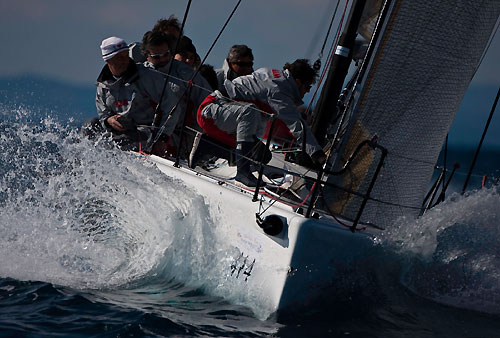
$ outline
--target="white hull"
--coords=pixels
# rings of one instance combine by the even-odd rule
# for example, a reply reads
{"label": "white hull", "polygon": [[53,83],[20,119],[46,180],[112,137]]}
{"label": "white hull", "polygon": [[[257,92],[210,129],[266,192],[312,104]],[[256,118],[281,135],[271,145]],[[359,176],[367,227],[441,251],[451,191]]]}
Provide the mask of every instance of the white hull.
{"label": "white hull", "polygon": [[[220,184],[219,180],[207,176],[185,167],[174,167],[173,162],[156,156],[150,156],[160,170],[170,177],[178,178],[203,197],[212,210],[217,210],[218,221],[223,222],[229,230],[225,235],[228,245],[238,249],[240,256],[228,261],[226,279],[233,279],[248,297],[242,297],[242,303],[255,297],[265,301],[265,311],[271,313],[278,310],[286,309],[295,304],[312,301],[321,291],[324,286],[329,286],[338,269],[345,269],[354,261],[362,256],[372,245],[371,235],[366,232],[353,233],[347,228],[325,217],[318,219],[305,217],[293,211],[292,207],[279,202],[273,204],[262,216],[277,215],[285,222],[284,230],[277,236],[270,236],[264,233],[256,221],[256,214],[259,210],[260,202],[252,202],[253,193],[227,182]],[[261,207],[267,207],[272,202],[271,198],[265,196]]]}

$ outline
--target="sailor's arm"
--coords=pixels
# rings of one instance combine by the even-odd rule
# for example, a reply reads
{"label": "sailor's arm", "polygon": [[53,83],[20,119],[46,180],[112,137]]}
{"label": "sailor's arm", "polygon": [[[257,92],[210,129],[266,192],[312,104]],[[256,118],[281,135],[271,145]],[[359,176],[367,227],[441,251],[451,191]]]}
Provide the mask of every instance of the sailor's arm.
{"label": "sailor's arm", "polygon": [[304,151],[317,163],[322,164],[325,162],[326,158],[322,148],[317,141],[306,121],[302,118],[297,106],[289,97],[281,93],[275,93],[269,100],[270,106],[277,112],[279,117],[287,126],[292,134],[300,145],[302,145],[304,135],[306,139],[306,143]]}
{"label": "sailor's arm", "polygon": [[111,110],[106,104],[106,96],[105,92],[102,88],[98,87],[96,94],[96,106],[99,118],[104,127],[110,127],[118,131],[123,131],[125,130],[118,120],[120,116]]}

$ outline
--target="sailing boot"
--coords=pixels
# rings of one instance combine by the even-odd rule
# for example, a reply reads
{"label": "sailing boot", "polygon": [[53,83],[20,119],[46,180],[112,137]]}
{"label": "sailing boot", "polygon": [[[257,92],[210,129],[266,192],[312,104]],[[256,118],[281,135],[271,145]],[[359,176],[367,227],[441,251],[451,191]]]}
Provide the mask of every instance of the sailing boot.
{"label": "sailing boot", "polygon": [[[237,173],[235,177],[235,180],[249,187],[257,187],[257,178],[255,177],[250,169],[251,161],[247,158],[253,158],[253,148],[255,144],[254,142],[240,142],[237,147],[236,151],[237,159],[236,163],[237,167]],[[261,182],[261,187],[266,185],[264,182]]]}

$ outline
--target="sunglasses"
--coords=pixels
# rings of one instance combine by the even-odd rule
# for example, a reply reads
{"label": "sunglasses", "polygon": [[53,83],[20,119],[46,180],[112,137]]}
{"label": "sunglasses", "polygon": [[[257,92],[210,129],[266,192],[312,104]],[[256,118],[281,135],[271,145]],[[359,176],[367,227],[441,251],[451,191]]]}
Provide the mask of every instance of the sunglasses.
{"label": "sunglasses", "polygon": [[231,63],[236,65],[240,67],[252,67],[254,63],[255,62],[249,61],[251,62],[231,62]]}
{"label": "sunglasses", "polygon": [[159,54],[150,54],[149,56],[153,59],[159,59],[163,57],[169,56],[170,55],[170,51],[167,50],[165,53]]}

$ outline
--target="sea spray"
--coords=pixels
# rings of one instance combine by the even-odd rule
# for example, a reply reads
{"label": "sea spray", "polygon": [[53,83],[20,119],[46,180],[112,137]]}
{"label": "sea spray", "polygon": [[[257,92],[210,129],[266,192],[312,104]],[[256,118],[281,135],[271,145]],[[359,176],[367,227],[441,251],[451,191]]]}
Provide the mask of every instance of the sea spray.
{"label": "sea spray", "polygon": [[[2,175],[0,179],[2,190],[0,224],[1,255],[5,258],[0,267],[0,276],[25,280],[37,280],[75,287],[98,288],[121,285],[142,277],[162,261],[166,249],[172,245],[174,226],[193,226],[190,217],[180,219],[172,216],[179,212],[179,206],[190,200],[200,202],[200,198],[176,181],[162,174],[146,159],[131,153],[125,153],[115,149],[103,150],[78,136],[75,130],[70,130],[50,120],[43,121],[40,125],[3,120],[1,124],[2,137],[8,146],[2,148]],[[204,204],[192,202],[199,208],[193,208],[189,213],[195,217],[198,212],[203,212]]]}
{"label": "sea spray", "polygon": [[500,195],[497,186],[491,188],[468,192],[463,196],[454,193],[444,202],[438,205],[416,220],[402,219],[378,238],[379,243],[394,249],[401,255],[403,268],[401,278],[402,283],[421,296],[449,305],[490,313],[500,314]]}
{"label": "sea spray", "polygon": [[237,283],[230,275],[230,265],[241,253],[226,241],[228,226],[220,217],[220,206],[209,206],[203,198],[180,181],[161,173],[147,157],[110,148],[108,140],[89,141],[80,137],[75,129],[45,117],[35,122],[24,118],[0,121],[1,135],[9,146],[1,148],[2,154],[0,234],[0,255],[4,258],[0,266],[0,277],[48,282],[57,285],[96,292],[110,290],[155,289],[153,293],[162,294],[161,286],[168,288],[171,281],[177,281],[212,295],[222,296],[232,302],[249,306],[263,319],[272,312],[266,305],[267,301],[249,293],[246,283]]}

